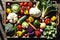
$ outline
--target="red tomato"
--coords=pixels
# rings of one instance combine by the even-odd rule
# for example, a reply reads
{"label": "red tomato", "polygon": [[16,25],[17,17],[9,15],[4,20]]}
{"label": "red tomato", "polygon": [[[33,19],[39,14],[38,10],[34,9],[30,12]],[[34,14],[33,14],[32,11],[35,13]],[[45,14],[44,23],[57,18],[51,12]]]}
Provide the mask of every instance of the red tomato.
{"label": "red tomato", "polygon": [[20,6],[23,6],[23,2],[22,3],[21,1]]}
{"label": "red tomato", "polygon": [[49,24],[50,22],[50,18],[46,18],[45,21],[46,24]]}
{"label": "red tomato", "polygon": [[26,7],[22,6],[22,10],[26,9],[24,8]]}
{"label": "red tomato", "polygon": [[39,37],[41,33],[39,33],[41,32],[37,30],[36,32],[35,30],[35,34],[38,38]]}
{"label": "red tomato", "polygon": [[27,2],[24,2],[24,6],[27,6]]}
{"label": "red tomato", "polygon": [[30,6],[28,6],[27,8],[29,11],[30,7]]}
{"label": "red tomato", "polygon": [[24,10],[21,10],[21,14],[24,14]]}
{"label": "red tomato", "polygon": [[28,6],[32,6],[32,2],[30,2],[29,1]]}
{"label": "red tomato", "polygon": [[20,25],[18,25],[17,28],[18,30],[22,30],[22,26]]}

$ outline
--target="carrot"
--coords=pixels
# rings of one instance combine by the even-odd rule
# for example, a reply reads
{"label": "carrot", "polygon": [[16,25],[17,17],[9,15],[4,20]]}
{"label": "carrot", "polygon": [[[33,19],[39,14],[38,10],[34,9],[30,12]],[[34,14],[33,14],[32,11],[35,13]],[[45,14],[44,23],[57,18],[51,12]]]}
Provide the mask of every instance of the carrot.
{"label": "carrot", "polygon": [[29,22],[28,22],[30,26],[34,28],[36,31],[36,28]]}

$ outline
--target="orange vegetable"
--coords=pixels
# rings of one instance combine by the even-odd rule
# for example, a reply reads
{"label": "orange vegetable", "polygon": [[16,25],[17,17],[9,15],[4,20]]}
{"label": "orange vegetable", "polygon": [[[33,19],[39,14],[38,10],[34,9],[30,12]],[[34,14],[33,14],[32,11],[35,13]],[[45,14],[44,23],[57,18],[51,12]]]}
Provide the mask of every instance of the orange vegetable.
{"label": "orange vegetable", "polygon": [[34,28],[36,31],[36,28],[29,22],[28,22],[30,26]]}

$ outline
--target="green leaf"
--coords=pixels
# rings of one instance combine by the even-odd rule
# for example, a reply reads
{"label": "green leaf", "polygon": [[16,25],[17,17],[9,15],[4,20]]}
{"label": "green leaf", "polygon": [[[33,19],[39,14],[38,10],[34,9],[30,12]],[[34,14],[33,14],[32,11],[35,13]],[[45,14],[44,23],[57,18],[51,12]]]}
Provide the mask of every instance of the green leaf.
{"label": "green leaf", "polygon": [[40,0],[40,2],[38,6],[39,10],[40,8],[42,12],[42,16],[44,16],[48,14],[48,13],[53,11],[57,11],[54,5],[53,5],[51,0]]}

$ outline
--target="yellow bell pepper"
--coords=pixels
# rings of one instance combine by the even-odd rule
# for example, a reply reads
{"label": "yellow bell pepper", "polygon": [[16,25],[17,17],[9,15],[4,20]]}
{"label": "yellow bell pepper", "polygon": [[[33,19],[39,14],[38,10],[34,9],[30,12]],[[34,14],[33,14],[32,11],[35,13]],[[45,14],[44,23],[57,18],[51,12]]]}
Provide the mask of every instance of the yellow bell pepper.
{"label": "yellow bell pepper", "polygon": [[35,19],[31,16],[26,20],[29,22],[33,22],[34,20]]}
{"label": "yellow bell pepper", "polygon": [[8,14],[11,13],[11,9],[9,8],[7,8],[6,11]]}
{"label": "yellow bell pepper", "polygon": [[27,9],[26,11],[25,9],[24,14],[28,15],[29,14]]}
{"label": "yellow bell pepper", "polygon": [[55,21],[57,19],[56,16],[54,16],[50,19],[53,21]]}
{"label": "yellow bell pepper", "polygon": [[17,36],[21,36],[22,34],[22,32],[21,31],[17,31]]}

